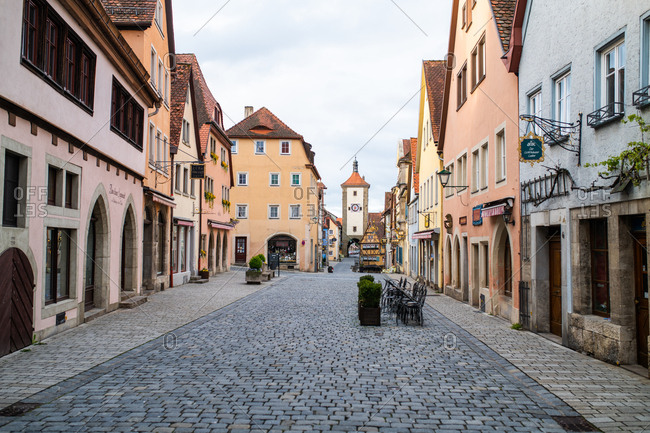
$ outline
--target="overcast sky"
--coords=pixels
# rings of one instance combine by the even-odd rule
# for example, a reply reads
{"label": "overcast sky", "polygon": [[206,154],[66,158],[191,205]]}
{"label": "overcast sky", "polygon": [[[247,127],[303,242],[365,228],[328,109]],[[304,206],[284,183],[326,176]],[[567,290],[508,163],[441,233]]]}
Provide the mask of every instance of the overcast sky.
{"label": "overcast sky", "polygon": [[359,171],[370,185],[370,212],[383,210],[383,196],[395,183],[397,175],[396,158],[398,140],[416,135],[422,60],[442,59],[447,51],[451,0],[355,0],[299,1],[277,0],[265,2],[248,0],[174,0],[174,25],[177,53],[196,53],[211,91],[222,106],[226,129],[243,119],[245,104],[257,109],[265,106],[312,145],[316,155],[316,165],[327,188],[326,203],[328,210],[341,217],[341,185],[352,171],[351,157],[358,151]]}

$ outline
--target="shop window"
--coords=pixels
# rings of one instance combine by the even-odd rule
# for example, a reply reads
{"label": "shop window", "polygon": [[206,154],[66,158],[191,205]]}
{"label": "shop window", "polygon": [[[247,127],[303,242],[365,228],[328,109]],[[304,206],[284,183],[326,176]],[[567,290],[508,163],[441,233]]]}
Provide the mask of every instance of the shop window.
{"label": "shop window", "polygon": [[46,279],[45,286],[45,304],[55,303],[61,300],[69,298],[70,292],[70,266],[71,244],[70,240],[72,235],[72,230],[53,228],[47,228],[47,241],[46,264],[45,275]]}
{"label": "shop window", "polygon": [[287,236],[275,236],[268,241],[268,252],[269,256],[273,254],[278,254],[279,258],[280,264],[291,265],[295,265],[297,262],[297,244],[296,240]]}
{"label": "shop window", "polygon": [[591,271],[592,309],[593,314],[605,317],[610,317],[609,271],[608,250],[607,223],[605,219],[590,220]]}

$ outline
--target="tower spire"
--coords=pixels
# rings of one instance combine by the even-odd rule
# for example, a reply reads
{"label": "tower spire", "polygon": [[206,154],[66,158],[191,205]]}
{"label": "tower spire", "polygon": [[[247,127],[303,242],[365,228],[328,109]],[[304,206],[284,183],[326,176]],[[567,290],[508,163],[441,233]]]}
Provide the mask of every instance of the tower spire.
{"label": "tower spire", "polygon": [[356,156],[353,163],[353,172],[354,172],[358,173],[358,162],[356,158]]}

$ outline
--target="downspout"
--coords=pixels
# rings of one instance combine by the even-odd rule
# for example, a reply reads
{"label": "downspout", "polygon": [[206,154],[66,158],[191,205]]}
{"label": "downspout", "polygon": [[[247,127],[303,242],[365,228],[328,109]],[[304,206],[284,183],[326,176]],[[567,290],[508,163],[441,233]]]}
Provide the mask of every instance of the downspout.
{"label": "downspout", "polygon": [[155,101],[155,110],[151,113],[148,114],[148,117],[152,117],[156,115],[159,111],[161,106],[160,100],[156,100],[158,101]]}
{"label": "downspout", "polygon": [[[170,205],[170,224],[169,243],[168,247],[170,258],[169,268],[170,272],[170,288],[174,287],[173,274],[173,264],[172,255],[173,247],[172,249],[173,239],[173,225],[174,227],[173,218],[173,214],[174,208]],[[171,166],[170,170],[171,176],[171,197],[174,198],[174,166],[175,168],[174,159],[174,154],[170,150],[171,160]],[[158,104],[155,111],[157,112],[160,106]]]}
{"label": "downspout", "polygon": [[[205,176],[199,183],[199,195],[198,199],[199,203],[199,240],[198,244],[199,252],[198,251],[199,263],[198,270],[200,273],[201,269],[200,263],[201,259],[201,253],[200,255],[202,244],[202,218],[203,212],[202,214],[203,189],[203,185],[205,180]],[[207,245],[206,247],[206,262],[208,256]],[[205,268],[209,268],[206,265]]]}

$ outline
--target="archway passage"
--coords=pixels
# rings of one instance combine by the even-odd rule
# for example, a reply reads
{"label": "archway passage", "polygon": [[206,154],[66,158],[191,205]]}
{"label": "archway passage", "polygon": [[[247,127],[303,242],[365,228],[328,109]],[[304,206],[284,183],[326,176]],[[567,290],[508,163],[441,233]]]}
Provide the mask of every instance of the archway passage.
{"label": "archway passage", "polygon": [[210,232],[208,248],[208,265],[207,267],[210,273],[212,273],[214,268],[213,266],[214,254],[214,237],[212,232]]}
{"label": "archway passage", "polygon": [[297,265],[297,240],[287,235],[277,235],[268,240],[268,249],[267,260],[270,260],[271,254],[277,254],[279,257],[279,261],[280,265],[292,269]]}
{"label": "archway passage", "polygon": [[145,215],[143,225],[143,261],[142,280],[144,284],[148,289],[152,289],[154,287],[149,287],[152,275],[153,242],[153,215],[151,210],[148,206],[145,210]]}
{"label": "archway passage", "polygon": [[[225,232],[223,238],[222,247],[221,262],[222,260],[221,266],[221,270],[225,272],[225,271],[229,270],[227,269],[227,265],[228,239],[228,232]],[[267,260],[268,262],[268,257]]]}
{"label": "archway passage", "polygon": [[221,270],[221,235],[219,231],[215,229],[216,238],[215,259],[215,272],[220,272]]}
{"label": "archway passage", "polygon": [[86,239],[85,262],[84,291],[84,309],[86,312],[95,308],[105,308],[107,296],[108,287],[106,283],[108,281],[107,274],[109,267],[109,255],[107,209],[104,201],[100,198],[96,202],[92,212]]}
{"label": "archway passage", "polygon": [[0,301],[0,356],[19,350],[31,344],[33,329],[33,296],[34,278],[31,266],[25,254],[17,248],[10,248],[0,255]]}
{"label": "archway passage", "polygon": [[120,282],[122,291],[131,292],[135,292],[137,289],[135,274],[137,267],[137,261],[136,226],[134,211],[130,206],[126,213],[122,234],[121,253],[121,277]]}
{"label": "archway passage", "polygon": [[347,250],[346,250],[348,258],[349,257],[358,257],[360,250],[360,240],[356,238],[353,238],[348,241]]}

